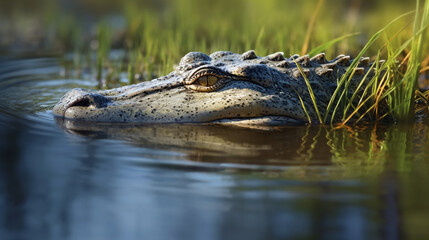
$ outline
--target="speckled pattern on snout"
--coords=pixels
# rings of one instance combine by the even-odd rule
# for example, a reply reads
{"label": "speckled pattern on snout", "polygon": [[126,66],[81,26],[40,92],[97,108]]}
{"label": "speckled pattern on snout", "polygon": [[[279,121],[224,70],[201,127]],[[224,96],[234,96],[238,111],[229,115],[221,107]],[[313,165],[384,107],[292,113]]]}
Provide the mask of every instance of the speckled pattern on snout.
{"label": "speckled pattern on snout", "polygon": [[[283,124],[301,122],[305,122],[307,118],[301,105],[298,94],[302,97],[311,118],[316,119],[316,115],[304,80],[295,63],[300,64],[308,78],[321,107],[325,106],[336,87],[336,77],[346,71],[351,61],[349,56],[341,55],[331,61],[326,60],[323,53],[312,58],[294,55],[286,60],[281,52],[262,57],[258,57],[253,50],[240,54],[223,51],[214,53],[209,56],[199,52],[191,52],[184,56],[176,70],[165,76],[151,81],[109,90],[93,91],[82,89],[74,89],[67,93],[55,106],[53,110],[54,115],[68,119],[95,122],[164,123],[183,122],[201,123],[208,122],[235,122],[270,123],[270,121]],[[368,71],[368,58],[362,58],[353,78],[358,78]]]}

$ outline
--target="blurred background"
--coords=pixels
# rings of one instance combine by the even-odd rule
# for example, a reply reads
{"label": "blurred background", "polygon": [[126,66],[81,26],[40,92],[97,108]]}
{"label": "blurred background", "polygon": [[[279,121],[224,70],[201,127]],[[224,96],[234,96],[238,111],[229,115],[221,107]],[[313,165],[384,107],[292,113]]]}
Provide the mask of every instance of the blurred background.
{"label": "blurred background", "polygon": [[[122,1],[80,0],[76,1],[68,0],[44,0],[38,1],[19,0],[3,2],[0,11],[0,54],[55,55],[70,54],[71,69],[91,68],[97,75],[97,79],[119,79],[119,72],[128,71],[129,84],[163,75],[171,71],[183,55],[190,51],[199,51],[207,53],[223,50],[241,53],[253,48],[259,56],[282,50],[288,57],[296,53],[303,54],[337,38],[335,43],[326,48],[327,58],[333,58],[341,53],[356,55],[372,35],[399,15],[415,9],[415,1],[385,0],[370,1],[358,0],[336,1],[330,0],[296,1],[270,0],[266,1],[246,0],[229,1],[187,0],[180,1],[160,0],[126,0]],[[399,46],[412,35],[413,14],[402,18],[386,31],[367,53],[370,57],[376,55],[379,49],[394,35],[392,46]],[[102,69],[108,69],[108,73],[103,75]],[[115,54],[112,49],[121,50]],[[119,84],[111,84],[107,87],[113,87]]]}
{"label": "blurred background", "polygon": [[[240,53],[254,48],[259,56],[282,50],[286,56],[322,49],[330,59],[341,53],[355,56],[375,33],[402,14],[415,9],[416,1],[390,0],[365,1],[361,0],[314,0],[310,1],[284,0],[179,0],[122,0],[16,0],[2,2],[0,9],[0,239],[202,239],[428,239],[429,194],[426,188],[429,182],[429,127],[428,123],[360,126],[333,128],[307,125],[277,131],[225,128],[214,126],[150,126],[108,133],[102,131],[69,133],[55,123],[50,109],[71,88],[109,88],[150,79],[171,71],[183,55],[190,51],[213,52],[221,49]],[[414,15],[410,14],[391,25],[365,54],[374,58],[380,49],[381,58],[386,56],[385,43],[391,39],[390,47],[399,46],[412,36]],[[429,52],[425,44],[424,55]]]}
{"label": "blurred background", "polygon": [[[396,17],[415,8],[415,1],[386,0],[369,1],[359,0],[335,1],[331,0],[297,1],[270,0],[266,1],[246,0],[229,1],[187,0],[180,1],[160,0],[128,0],[120,1],[89,0],[64,0],[60,1],[50,0],[32,1],[26,0],[4,1],[0,10],[0,50],[2,54],[13,51],[66,53],[73,52],[84,54],[91,50],[103,48],[106,53],[111,49],[124,49],[133,54],[136,60],[152,61],[170,67],[189,51],[201,51],[209,53],[218,50],[227,50],[235,52],[242,52],[254,48],[258,54],[263,55],[271,52],[284,51],[286,55],[304,52],[336,38],[345,37],[327,51],[329,57],[344,51],[350,54],[359,52],[361,48],[374,33]],[[401,30],[400,36],[396,41],[410,37],[412,31],[412,16],[403,18],[390,30],[393,34]],[[375,46],[369,53],[374,54],[379,50]],[[379,47],[383,44],[387,37],[380,40]]]}

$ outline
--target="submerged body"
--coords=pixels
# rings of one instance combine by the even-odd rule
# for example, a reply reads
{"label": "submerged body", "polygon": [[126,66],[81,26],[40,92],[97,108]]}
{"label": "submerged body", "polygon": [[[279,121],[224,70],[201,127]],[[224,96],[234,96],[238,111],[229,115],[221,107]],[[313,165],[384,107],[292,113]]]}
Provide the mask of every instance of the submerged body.
{"label": "submerged body", "polygon": [[[295,55],[288,59],[284,58],[283,53],[276,53],[263,57],[258,57],[253,50],[240,54],[223,51],[214,53],[209,56],[203,53],[193,52],[189,53],[183,57],[177,69],[166,76],[146,82],[109,90],[94,91],[82,89],[74,89],[67,93],[55,106],[53,110],[55,116],[67,119],[92,122],[167,123],[181,122],[202,123],[206,122],[243,124],[293,124],[306,122],[310,119],[317,119],[317,115],[302,74],[305,74],[316,97],[319,110],[323,111],[337,86],[337,81],[349,68],[351,61],[349,56],[341,55],[331,61],[327,61],[323,53],[317,55],[312,58],[305,56],[300,57]],[[350,83],[357,83],[369,70],[369,58],[361,58],[353,76],[356,80]],[[296,64],[301,65],[301,72]],[[303,103],[306,109],[307,113],[303,110]]]}

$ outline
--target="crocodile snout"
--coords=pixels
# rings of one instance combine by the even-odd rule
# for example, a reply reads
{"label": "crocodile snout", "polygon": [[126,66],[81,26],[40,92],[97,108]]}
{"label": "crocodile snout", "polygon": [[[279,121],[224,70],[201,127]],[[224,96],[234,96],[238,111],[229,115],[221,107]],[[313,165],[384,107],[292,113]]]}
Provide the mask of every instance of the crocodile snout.
{"label": "crocodile snout", "polygon": [[64,95],[62,99],[54,106],[53,110],[53,114],[63,117],[65,116],[67,110],[71,108],[79,108],[83,109],[100,108],[105,107],[109,101],[105,96],[95,93],[90,90],[77,88],[73,89]]}

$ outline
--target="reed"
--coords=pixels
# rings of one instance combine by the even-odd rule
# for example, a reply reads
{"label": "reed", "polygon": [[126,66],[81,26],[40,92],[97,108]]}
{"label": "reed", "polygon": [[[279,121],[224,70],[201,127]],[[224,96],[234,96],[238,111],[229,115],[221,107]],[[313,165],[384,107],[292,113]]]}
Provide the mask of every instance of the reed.
{"label": "reed", "polygon": [[[416,0],[416,7],[408,1],[381,1],[377,2],[320,0],[309,1],[277,0],[260,1],[256,0],[217,1],[201,0],[164,1],[160,3],[153,1],[124,0],[122,4],[114,4],[119,8],[115,11],[124,18],[124,25],[119,28],[107,17],[99,19],[96,23],[95,38],[98,44],[94,60],[91,54],[93,50],[85,39],[85,28],[78,18],[71,18],[70,15],[52,14],[50,20],[59,42],[63,42],[75,52],[74,66],[93,66],[93,72],[100,83],[108,79],[107,85],[130,84],[148,80],[171,72],[184,54],[191,51],[199,51],[207,53],[222,50],[226,50],[238,53],[253,49],[261,56],[274,52],[282,51],[289,55],[300,52],[311,56],[326,50],[327,59],[343,53],[352,55],[355,59],[350,68],[338,81],[338,85],[326,109],[318,109],[316,118],[320,122],[328,124],[340,121],[344,124],[365,119],[377,120],[389,118],[399,122],[413,120],[414,101],[420,69],[429,69],[429,46],[427,42],[428,33],[426,29],[429,23],[429,0],[422,1]],[[376,63],[371,67],[375,77],[366,76],[357,84],[351,84],[357,62],[363,55],[371,57]],[[125,53],[123,59],[111,59],[109,52],[114,48],[121,48]],[[314,106],[319,106],[310,85],[306,82]],[[109,80],[120,78],[121,73],[127,76],[125,80]],[[414,23],[412,13],[400,14],[414,9]],[[366,33],[376,33],[368,38]],[[382,65],[378,59],[386,59]],[[52,23],[53,19],[61,24]]]}
{"label": "reed", "polygon": [[[323,123],[333,123],[338,122],[337,116],[342,115],[340,122],[342,126],[358,115],[354,120],[355,124],[364,118],[376,120],[381,120],[387,116],[397,122],[408,122],[413,120],[415,110],[414,105],[416,97],[417,85],[422,61],[425,56],[422,54],[426,37],[426,29],[429,24],[429,1],[426,0],[422,11],[421,11],[417,0],[414,21],[413,35],[408,39],[399,47],[393,48],[391,44],[398,34],[387,41],[379,50],[376,59],[370,69],[376,73],[370,80],[367,73],[356,87],[351,89],[350,86],[357,62],[382,34],[385,34],[388,28],[399,20],[411,14],[412,12],[406,13],[394,19],[384,27],[374,34],[356,57],[347,71],[337,81],[337,87],[332,96],[325,111]],[[411,50],[402,62],[398,64],[398,56],[405,51],[411,43]],[[386,61],[380,62],[380,54],[385,46],[387,49],[388,55]],[[419,94],[418,98],[425,98],[425,94]],[[403,67],[406,62],[406,71],[403,73]],[[349,92],[353,92],[351,97],[347,96]],[[360,98],[356,105],[355,98]],[[311,85],[308,92],[312,94]],[[312,98],[314,105],[316,105],[315,101]],[[383,115],[378,114],[383,111]]]}
{"label": "reed", "polygon": [[111,34],[109,26],[105,23],[103,22],[98,25],[97,32],[97,40],[95,48],[96,48],[97,52],[96,69],[97,69],[96,74],[96,78],[99,83],[100,87],[101,86],[105,85],[102,83],[103,79],[103,70],[106,66],[106,62],[110,61],[109,60],[109,53],[111,49]]}
{"label": "reed", "polygon": [[[368,41],[352,62],[347,70],[341,77],[338,81],[337,87],[332,96],[329,102],[325,112],[330,114],[325,114],[323,123],[331,123],[335,122],[335,118],[338,112],[342,113],[342,121],[344,122],[346,119],[345,117],[349,108],[353,103],[353,95],[351,100],[346,97],[346,94],[352,90],[352,91],[356,92],[356,89],[349,89],[350,82],[353,76],[359,60],[385,31],[393,24],[402,18],[406,17],[408,15],[412,14],[412,12],[408,12],[397,17],[389,23],[384,27],[375,33]],[[378,78],[383,68],[376,68],[374,79]],[[377,90],[377,86],[375,86],[372,91],[373,95]],[[367,77],[363,77],[361,82],[365,82],[366,78]],[[344,108],[340,108],[340,104],[344,104]],[[357,85],[362,87],[362,84]],[[328,119],[329,115],[330,117],[329,121]],[[349,117],[347,119],[351,118]]]}
{"label": "reed", "polygon": [[399,122],[406,122],[414,119],[414,105],[416,97],[417,85],[420,73],[421,64],[425,56],[423,55],[424,45],[427,40],[427,34],[425,34],[426,30],[429,25],[429,0],[425,0],[423,8],[420,7],[420,1],[416,0],[416,9],[413,28],[413,35],[411,39],[411,49],[407,57],[408,61],[402,63],[406,64],[406,70],[404,74],[397,74],[400,76],[393,79],[396,84],[391,96],[389,96],[389,103],[393,117]]}

